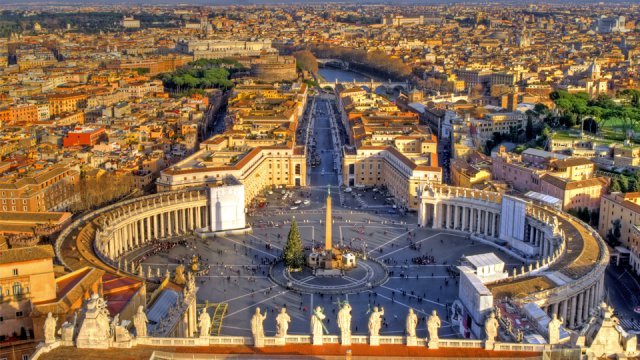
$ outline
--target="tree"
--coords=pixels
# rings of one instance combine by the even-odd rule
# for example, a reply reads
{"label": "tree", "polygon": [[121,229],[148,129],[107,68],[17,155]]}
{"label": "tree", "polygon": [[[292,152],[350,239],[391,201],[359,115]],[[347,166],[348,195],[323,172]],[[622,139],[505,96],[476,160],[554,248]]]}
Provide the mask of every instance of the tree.
{"label": "tree", "polygon": [[301,268],[304,264],[304,256],[303,254],[301,237],[299,231],[295,217],[291,223],[290,231],[289,231],[286,245],[284,249],[284,262],[287,267],[291,269],[297,269]]}
{"label": "tree", "polygon": [[317,74],[318,70],[318,65],[316,57],[308,50],[302,50],[294,53],[293,55],[296,59],[297,63],[300,67],[302,69],[314,74]]}
{"label": "tree", "polygon": [[610,192],[620,192],[622,191],[620,183],[618,179],[617,178],[613,178],[610,184],[610,189],[609,187]]}
{"label": "tree", "polygon": [[607,234],[606,239],[610,246],[614,247],[619,245],[620,243],[621,231],[621,224],[620,219],[615,219],[617,220],[612,221],[612,228],[610,228]]}
{"label": "tree", "polygon": [[75,213],[80,213],[89,210],[95,209],[118,200],[131,193],[135,186],[132,175],[117,175],[112,173],[108,173],[97,177],[82,177],[74,189],[76,194],[74,201],[70,206],[69,210]]}
{"label": "tree", "polygon": [[527,117],[526,128],[525,132],[527,141],[531,140],[534,136],[533,119],[532,120],[533,114],[529,111],[527,111]]}

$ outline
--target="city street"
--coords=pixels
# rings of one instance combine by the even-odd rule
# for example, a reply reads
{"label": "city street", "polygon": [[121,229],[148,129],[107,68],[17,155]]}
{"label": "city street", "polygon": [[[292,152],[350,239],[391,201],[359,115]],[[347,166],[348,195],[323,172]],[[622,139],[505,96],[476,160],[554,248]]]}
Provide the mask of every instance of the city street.
{"label": "city street", "polygon": [[314,118],[312,122],[313,124],[309,140],[308,158],[311,162],[315,158],[319,159],[319,163],[315,166],[311,165],[308,167],[310,186],[335,186],[339,185],[339,180],[337,175],[338,167],[334,162],[334,158],[340,154],[339,148],[334,141],[334,135],[332,129],[329,101],[328,100],[317,97],[315,102],[315,106],[312,111]]}
{"label": "city street", "polygon": [[628,266],[615,266],[615,264],[610,264],[606,271],[605,284],[608,290],[607,295],[608,301],[614,308],[619,317],[620,322],[623,328],[634,332],[640,335],[640,314],[633,311],[635,308],[640,306],[640,284],[637,278],[630,273]]}

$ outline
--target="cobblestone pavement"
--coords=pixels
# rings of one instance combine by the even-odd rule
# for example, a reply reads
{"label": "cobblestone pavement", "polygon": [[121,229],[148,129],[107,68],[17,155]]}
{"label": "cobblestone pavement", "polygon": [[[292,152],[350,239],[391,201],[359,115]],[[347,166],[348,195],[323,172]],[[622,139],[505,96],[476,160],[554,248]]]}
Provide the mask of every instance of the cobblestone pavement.
{"label": "cobblestone pavement", "polygon": [[[145,266],[160,267],[163,273],[167,267],[174,268],[180,262],[187,262],[193,254],[199,254],[211,268],[207,275],[198,277],[198,302],[229,303],[229,309],[223,322],[222,335],[250,335],[249,320],[257,305],[269,313],[264,327],[267,334],[275,334],[275,316],[280,307],[286,306],[292,318],[290,334],[303,334],[309,331],[309,309],[320,304],[328,315],[327,327],[331,333],[338,334],[335,318],[338,301],[348,300],[353,308],[353,330],[355,334],[365,334],[369,308],[381,305],[385,310],[385,324],[380,334],[399,335],[404,332],[404,319],[410,306],[424,317],[435,308],[443,320],[442,337],[453,336],[453,331],[447,323],[447,308],[458,295],[457,280],[447,270],[463,256],[495,251],[508,265],[509,272],[513,266],[520,266],[519,262],[487,245],[475,243],[461,235],[437,232],[430,229],[416,229],[415,222],[415,216],[398,217],[384,213],[378,214],[337,207],[334,212],[333,236],[335,244],[350,246],[357,251],[364,251],[386,264],[389,272],[389,281],[371,290],[349,295],[300,295],[277,285],[268,278],[269,264],[278,258],[285,244],[290,219],[295,215],[306,247],[320,244],[324,238],[325,225],[321,221],[324,217],[323,209],[280,212],[270,209],[261,211],[249,218],[254,228],[254,234],[243,236],[225,236],[204,240],[190,240],[186,246],[176,246],[167,253],[154,255],[144,262]],[[412,263],[412,259],[421,256],[434,256],[435,263],[420,265]],[[420,336],[426,336],[425,322],[422,318],[417,331]]]}

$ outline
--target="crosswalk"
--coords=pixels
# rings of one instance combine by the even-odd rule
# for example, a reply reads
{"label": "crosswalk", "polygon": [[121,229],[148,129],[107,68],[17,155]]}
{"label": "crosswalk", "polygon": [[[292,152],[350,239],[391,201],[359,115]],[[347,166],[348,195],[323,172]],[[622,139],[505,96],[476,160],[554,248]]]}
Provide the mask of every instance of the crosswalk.
{"label": "crosswalk", "polygon": [[363,208],[367,208],[368,206],[368,204],[362,199],[363,198],[358,196],[357,195],[356,200],[360,205]]}
{"label": "crosswalk", "polygon": [[344,193],[339,187],[339,192],[338,190],[340,204],[343,205],[344,203]]}

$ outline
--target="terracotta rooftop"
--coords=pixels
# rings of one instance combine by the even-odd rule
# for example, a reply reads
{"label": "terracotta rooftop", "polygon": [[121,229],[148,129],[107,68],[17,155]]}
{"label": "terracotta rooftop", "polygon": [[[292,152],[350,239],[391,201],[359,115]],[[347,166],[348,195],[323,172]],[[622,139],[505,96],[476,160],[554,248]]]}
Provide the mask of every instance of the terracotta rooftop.
{"label": "terracotta rooftop", "polygon": [[2,251],[0,253],[0,264],[7,264],[26,261],[49,259],[53,259],[54,255],[54,251],[52,245],[39,245],[30,247],[13,249]]}

